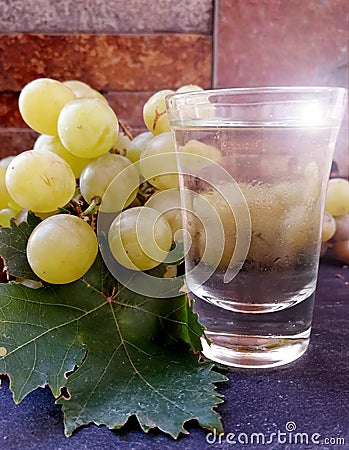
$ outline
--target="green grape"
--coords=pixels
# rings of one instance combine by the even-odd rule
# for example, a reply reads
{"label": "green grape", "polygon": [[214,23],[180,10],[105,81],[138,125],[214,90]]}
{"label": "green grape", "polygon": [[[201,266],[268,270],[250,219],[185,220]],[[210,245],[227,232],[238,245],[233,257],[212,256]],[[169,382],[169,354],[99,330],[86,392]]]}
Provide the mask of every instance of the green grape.
{"label": "green grape", "polygon": [[128,148],[126,153],[126,157],[132,162],[134,163],[139,161],[140,157],[141,154],[144,150],[148,142],[154,137],[153,133],[149,132],[143,132],[136,136],[131,142]]}
{"label": "green grape", "polygon": [[59,213],[59,210],[57,210],[53,211],[44,213],[40,212],[33,212],[35,215],[43,220],[54,215]]}
{"label": "green grape", "polygon": [[336,230],[333,236],[333,240],[336,241],[344,241],[349,240],[349,214],[345,214],[345,215],[335,217],[336,229]]}
{"label": "green grape", "polygon": [[160,264],[166,257],[172,245],[172,233],[170,225],[164,217],[157,211],[148,207],[135,207],[126,210],[121,213],[115,218],[110,227],[108,235],[108,241],[110,249],[115,259],[122,265],[127,268],[135,270],[148,270],[153,268]]}
{"label": "green grape", "polygon": [[140,171],[144,178],[151,184],[160,190],[174,188],[179,188],[179,183],[177,161],[174,138],[171,132],[166,132],[152,138],[148,143],[141,155],[139,162]]}
{"label": "green grape", "polygon": [[36,141],[34,145],[34,150],[47,151],[54,153],[63,158],[67,162],[74,172],[75,178],[79,178],[82,171],[91,161],[91,159],[84,158],[80,158],[74,155],[65,148],[61,142],[58,136],[40,135]]}
{"label": "green grape", "polygon": [[74,194],[76,185],[74,173],[68,164],[59,156],[51,152],[28,150],[15,157],[11,162],[6,173],[6,185],[9,193],[16,203],[26,209],[38,212],[50,212],[64,206],[70,201]]}
{"label": "green grape", "polygon": [[32,269],[37,276],[48,283],[59,284],[65,284],[75,281],[84,275],[91,267],[97,255],[98,249],[98,245],[97,236],[87,222],[78,217],[67,214],[59,214],[50,217],[44,220],[34,229],[29,238],[26,251],[29,264]]}
{"label": "green grape", "polygon": [[220,150],[215,147],[196,140],[189,140],[184,146],[180,146],[178,149],[179,152],[184,153],[179,155],[181,167],[186,168],[193,171],[197,171],[202,169],[208,166],[213,162],[219,162],[222,157]]}
{"label": "green grape", "polygon": [[345,240],[347,241],[341,241],[335,242],[332,248],[333,254],[337,259],[347,264],[349,264],[349,240]]}
{"label": "green grape", "polygon": [[6,168],[6,170],[8,166],[12,160],[15,156],[7,156],[7,157],[0,159],[0,166]]}
{"label": "green grape", "polygon": [[181,210],[181,206],[180,189],[167,189],[169,190],[159,191],[152,195],[147,201],[144,206],[152,208],[158,211],[163,215],[170,225],[172,230],[173,235],[176,241],[183,241],[182,235],[179,231],[183,229],[182,220]]}
{"label": "green grape", "polygon": [[[135,166],[125,157],[118,155],[109,153],[94,160],[86,166],[81,175],[80,180],[80,190],[83,197],[90,204],[93,196],[97,196],[103,199],[102,208],[104,212],[116,212],[121,210],[128,206],[133,201],[137,194],[139,183],[139,175]],[[108,193],[106,197],[103,197],[108,188]],[[115,179],[118,174],[119,176]]]}
{"label": "green grape", "polygon": [[325,242],[331,239],[334,235],[336,231],[336,222],[332,215],[325,211],[324,216],[322,227],[322,242]]}
{"label": "green grape", "polygon": [[76,156],[82,158],[95,158],[108,152],[113,146],[116,141],[118,133],[118,121],[114,112],[107,103],[97,98],[80,97],[66,104],[59,115],[58,124],[58,134],[63,145],[72,153]]}
{"label": "green grape", "polygon": [[[222,269],[226,269],[228,267],[233,254],[236,243],[236,223],[233,212],[230,206],[220,192],[212,190],[194,196],[193,201],[193,211],[196,215],[190,218],[192,232],[193,244],[199,256],[205,264]],[[209,245],[208,239],[216,245]]]}
{"label": "green grape", "polygon": [[327,191],[326,202],[325,207],[326,211],[330,213],[334,217],[343,215],[349,213],[349,183],[347,180],[339,178],[333,178],[329,180]]}
{"label": "green grape", "polygon": [[183,93],[188,92],[201,91],[204,89],[200,87],[200,86],[192,84],[188,84],[190,85],[186,85],[182,86],[176,90],[176,93]]}
{"label": "green grape", "polygon": [[107,102],[106,98],[99,92],[86,83],[83,82],[79,80],[68,80],[63,82],[63,84],[72,90],[76,97],[80,98],[81,97],[89,97],[98,98],[106,102]]}
{"label": "green grape", "polygon": [[3,227],[10,227],[10,222],[12,218],[15,218],[18,212],[10,208],[5,208],[0,210],[0,226]]}
{"label": "green grape", "polygon": [[150,132],[156,135],[166,132],[170,131],[170,127],[168,118],[166,110],[165,99],[166,96],[175,92],[171,90],[162,90],[157,92],[148,99],[143,108],[143,117],[145,124]]}
{"label": "green grape", "polygon": [[47,135],[45,134],[40,134],[34,143],[33,150],[42,150],[40,149],[46,145],[46,144],[51,142],[52,138],[56,137],[54,136]]}
{"label": "green grape", "polygon": [[39,133],[51,135],[58,135],[57,124],[59,115],[64,105],[76,97],[72,90],[59,81],[48,78],[40,78],[32,81],[25,86],[22,90],[19,97],[19,108],[22,118],[31,128]]}
{"label": "green grape", "polygon": [[129,148],[131,144],[131,139],[125,134],[121,132],[119,132],[118,136],[115,143],[114,144],[112,149],[112,153],[121,154],[119,155],[126,156]]}
{"label": "green grape", "polygon": [[0,209],[7,208],[9,203],[12,199],[8,191],[6,184],[6,173],[7,169],[5,168],[6,167],[0,166]]}

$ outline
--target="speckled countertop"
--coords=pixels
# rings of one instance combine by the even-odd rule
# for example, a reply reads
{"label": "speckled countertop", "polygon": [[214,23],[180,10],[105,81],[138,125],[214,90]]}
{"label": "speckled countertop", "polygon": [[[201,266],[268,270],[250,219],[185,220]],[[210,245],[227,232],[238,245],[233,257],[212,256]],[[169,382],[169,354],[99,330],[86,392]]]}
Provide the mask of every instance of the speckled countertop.
{"label": "speckled countertop", "polygon": [[174,449],[189,450],[267,449],[284,450],[349,450],[349,283],[349,269],[335,262],[328,261],[321,264],[314,316],[311,344],[306,354],[299,360],[282,368],[256,371],[231,369],[228,373],[230,380],[219,387],[226,400],[219,408],[225,429],[226,435],[220,438],[199,428],[194,421],[186,425],[190,435],[181,437],[176,441],[158,432],[151,432],[147,435],[140,431],[135,420],[131,420],[122,431],[113,432],[103,427],[90,426],[78,431],[69,439],[64,436],[61,409],[55,403],[49,389],[39,389],[25,398],[20,405],[14,405],[8,386],[8,378],[1,376],[0,399],[0,450],[109,450],[113,449],[136,450],[170,450]]}

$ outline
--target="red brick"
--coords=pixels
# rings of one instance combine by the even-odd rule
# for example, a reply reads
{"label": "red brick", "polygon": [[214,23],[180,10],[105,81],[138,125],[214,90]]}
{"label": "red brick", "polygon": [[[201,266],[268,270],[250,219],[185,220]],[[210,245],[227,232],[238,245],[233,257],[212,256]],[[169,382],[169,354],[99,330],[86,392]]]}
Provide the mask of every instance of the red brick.
{"label": "red brick", "polygon": [[32,149],[34,143],[37,136],[37,134],[31,130],[27,129],[0,129],[0,158],[10,155],[15,155],[23,151]]}
{"label": "red brick", "polygon": [[321,1],[317,0],[220,0],[218,4],[218,16],[215,39],[217,53],[214,72],[214,87],[273,85],[335,85],[348,86],[348,0]]}
{"label": "red brick", "polygon": [[212,60],[211,37],[202,35],[178,34],[144,35],[119,35],[73,34],[57,35],[35,34],[10,34],[0,36],[0,68],[2,75],[0,79],[0,91],[18,91],[28,82],[39,77],[50,77],[61,80],[68,79],[79,79],[88,83],[98,90],[108,90],[149,91],[180,86],[184,84],[195,83],[205,87],[211,87],[211,66]]}
{"label": "red brick", "polygon": [[0,93],[0,128],[20,128],[27,127],[21,116],[19,112],[18,105],[18,94],[12,93]]}
{"label": "red brick", "polygon": [[149,92],[110,92],[106,94],[107,99],[121,121],[127,126],[136,129],[141,129],[146,127],[143,120],[143,105],[154,92],[153,91]]}

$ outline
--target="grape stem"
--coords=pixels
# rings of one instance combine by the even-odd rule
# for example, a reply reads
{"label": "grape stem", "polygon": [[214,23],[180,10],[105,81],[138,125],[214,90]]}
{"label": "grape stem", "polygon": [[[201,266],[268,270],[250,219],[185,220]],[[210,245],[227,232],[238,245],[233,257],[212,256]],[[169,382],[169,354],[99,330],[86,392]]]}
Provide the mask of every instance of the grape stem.
{"label": "grape stem", "polygon": [[81,212],[80,216],[86,216],[90,215],[94,213],[98,210],[101,203],[101,198],[98,196],[94,196],[90,199],[92,200],[90,205],[85,210]]}
{"label": "grape stem", "polygon": [[131,140],[133,140],[133,136],[132,134],[123,122],[121,122],[118,118],[119,125],[122,130],[127,137]]}

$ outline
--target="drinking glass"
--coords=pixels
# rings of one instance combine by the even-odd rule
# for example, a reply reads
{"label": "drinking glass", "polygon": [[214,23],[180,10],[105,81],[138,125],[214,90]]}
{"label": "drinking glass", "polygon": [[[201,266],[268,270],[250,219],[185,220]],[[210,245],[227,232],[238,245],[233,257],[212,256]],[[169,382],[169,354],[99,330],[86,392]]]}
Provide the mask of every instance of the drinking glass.
{"label": "drinking glass", "polygon": [[202,338],[203,354],[209,359],[229,365],[241,367],[271,367],[286,364],[299,358],[306,350],[309,344],[321,241],[321,228],[327,186],[336,139],[346,104],[347,90],[343,88],[321,87],[269,87],[265,88],[237,88],[173,94],[166,98],[168,118],[175,138],[180,182],[185,258],[186,284],[201,322],[206,328],[206,338]]}

